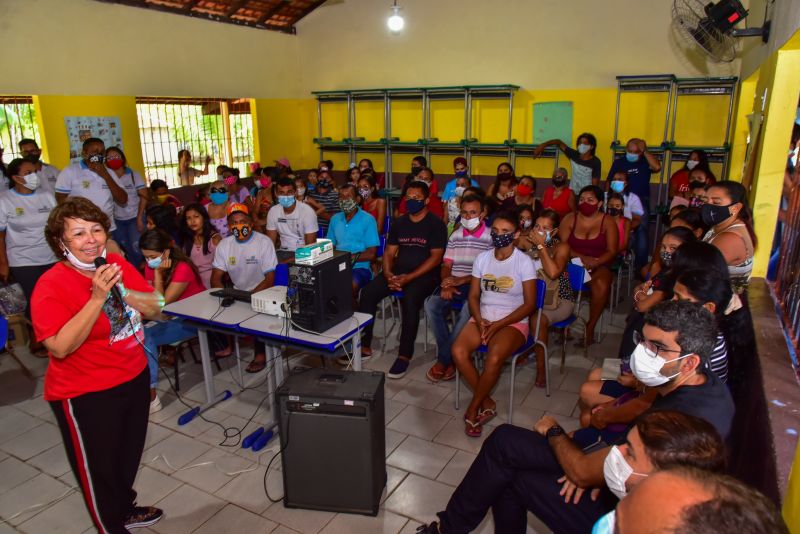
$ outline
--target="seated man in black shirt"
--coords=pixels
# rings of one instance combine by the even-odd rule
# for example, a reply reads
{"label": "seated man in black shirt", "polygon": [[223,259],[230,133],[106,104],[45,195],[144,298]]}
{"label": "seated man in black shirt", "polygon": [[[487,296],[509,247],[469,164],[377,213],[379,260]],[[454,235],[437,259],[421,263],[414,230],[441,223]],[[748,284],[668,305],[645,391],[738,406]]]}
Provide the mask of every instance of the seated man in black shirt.
{"label": "seated man in black shirt", "polygon": [[[567,505],[560,494],[557,479],[571,489],[604,487],[608,480],[604,473],[614,461],[613,447],[604,447],[588,454],[583,452],[550,416],[543,416],[532,431],[509,425],[501,425],[484,443],[478,456],[451,498],[445,511],[439,513],[440,523],[434,523],[424,532],[448,534],[470,532],[478,526],[491,506],[498,532],[525,532],[525,510],[531,511],[550,528],[558,532],[589,532],[597,519],[610,510],[607,503],[583,499],[573,506]],[[726,387],[704,366],[716,343],[716,327],[712,314],[700,305],[685,301],[668,301],[658,305],[645,315],[644,339],[634,352],[631,362],[633,371],[639,381],[658,390],[659,395],[648,412],[673,410],[705,420],[714,427],[723,439],[727,439],[734,412],[733,401]]]}
{"label": "seated man in black shirt", "polygon": [[[414,351],[414,343],[417,335],[420,313],[426,298],[432,293],[439,283],[438,275],[447,242],[447,230],[442,220],[428,212],[429,190],[425,183],[415,180],[406,189],[407,213],[394,221],[390,228],[383,256],[383,272],[364,287],[361,293],[359,311],[374,315],[381,300],[394,293],[402,292],[400,299],[402,321],[398,356],[386,377],[397,379],[402,378],[405,374]],[[362,340],[362,358],[372,355],[371,346],[374,322],[365,328]]]}

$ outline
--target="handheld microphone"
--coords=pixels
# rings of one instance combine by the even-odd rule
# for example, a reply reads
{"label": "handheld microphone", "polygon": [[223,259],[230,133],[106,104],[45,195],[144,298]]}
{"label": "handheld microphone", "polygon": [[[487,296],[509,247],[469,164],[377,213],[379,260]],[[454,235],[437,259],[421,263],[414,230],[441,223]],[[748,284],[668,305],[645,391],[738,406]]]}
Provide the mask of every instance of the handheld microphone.
{"label": "handheld microphone", "polygon": [[[119,288],[118,288],[116,284],[110,289],[115,298],[124,306],[125,302],[124,303],[123,297]],[[99,256],[94,259],[94,265],[98,268],[107,263],[105,257]]]}

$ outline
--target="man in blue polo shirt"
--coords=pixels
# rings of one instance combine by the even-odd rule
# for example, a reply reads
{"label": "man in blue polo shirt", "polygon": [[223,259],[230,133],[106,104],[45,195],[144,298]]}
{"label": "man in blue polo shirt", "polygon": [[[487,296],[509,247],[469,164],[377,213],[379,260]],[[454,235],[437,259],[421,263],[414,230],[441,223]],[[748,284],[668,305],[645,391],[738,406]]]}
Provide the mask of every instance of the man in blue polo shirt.
{"label": "man in blue polo shirt", "polygon": [[350,252],[354,256],[358,253],[358,261],[354,264],[352,272],[354,297],[358,295],[358,291],[372,279],[372,274],[370,262],[376,258],[376,251],[380,243],[375,219],[370,215],[359,208],[358,203],[361,198],[353,184],[344,184],[338,191],[340,212],[333,215],[330,221],[327,236],[337,250]]}
{"label": "man in blue polo shirt", "polygon": [[652,173],[661,171],[661,164],[657,157],[648,151],[645,141],[641,139],[633,138],[627,142],[625,156],[618,158],[612,163],[607,179],[607,190],[616,172],[625,172],[627,176],[627,188],[628,192],[634,193],[640,198],[644,212],[641,217],[642,222],[633,234],[632,247],[635,253],[636,269],[637,274],[647,262],[650,251],[649,240],[650,182]]}
{"label": "man in blue polo shirt", "polygon": [[[445,203],[457,195],[456,188],[456,182],[459,177],[469,177],[469,170],[466,158],[459,156],[454,159],[453,164],[455,177],[446,184],[440,199]],[[472,186],[479,187],[478,182],[473,179],[470,179]]]}

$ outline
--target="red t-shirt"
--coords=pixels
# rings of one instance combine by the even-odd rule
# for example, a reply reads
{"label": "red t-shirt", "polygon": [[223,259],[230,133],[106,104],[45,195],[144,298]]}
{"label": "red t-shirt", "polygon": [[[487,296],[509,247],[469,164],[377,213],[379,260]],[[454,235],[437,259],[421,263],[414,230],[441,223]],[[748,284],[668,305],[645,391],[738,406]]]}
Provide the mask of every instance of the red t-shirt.
{"label": "red t-shirt", "polygon": [[[109,298],[86,338],[77,350],[61,359],[51,357],[45,376],[44,398],[48,401],[70,399],[87,393],[109,389],[132,379],[144,370],[147,365],[144,349],[140,343],[144,341],[141,314],[126,304],[124,311],[114,298]],[[39,278],[31,297],[31,314],[36,339],[41,341],[57,334],[63,326],[83,308],[91,296],[92,280],[60,261]],[[108,254],[106,259],[109,264],[119,264],[122,268],[122,281],[125,287],[131,290],[145,292],[153,291],[138,271],[122,257],[115,254]],[[125,315],[125,310],[130,316],[130,323]]]}
{"label": "red t-shirt", "polygon": [[[182,260],[175,268],[172,277],[171,282],[179,282],[188,284],[178,299],[181,300],[192,296],[205,290],[204,286],[189,264]],[[145,279],[152,284],[154,280],[154,270],[145,265]]]}
{"label": "red t-shirt", "polygon": [[673,174],[670,180],[670,185],[677,193],[682,195],[689,191],[689,172],[686,168],[682,168]]}
{"label": "red t-shirt", "polygon": [[569,197],[574,195],[573,191],[569,188],[564,188],[558,198],[554,198],[555,189],[553,186],[549,186],[544,192],[543,197],[543,207],[546,209],[552,209],[557,212],[559,216],[563,218],[564,216],[572,211],[569,205]]}

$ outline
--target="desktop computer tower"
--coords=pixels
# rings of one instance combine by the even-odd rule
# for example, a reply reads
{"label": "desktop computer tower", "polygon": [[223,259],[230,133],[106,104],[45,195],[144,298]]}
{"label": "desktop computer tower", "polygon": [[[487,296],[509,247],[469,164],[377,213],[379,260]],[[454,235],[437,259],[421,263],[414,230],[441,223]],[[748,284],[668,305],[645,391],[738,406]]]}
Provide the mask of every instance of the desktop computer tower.
{"label": "desktop computer tower", "polygon": [[290,375],[276,391],[275,396],[281,449],[284,490],[284,506],[289,507],[371,515],[377,515],[383,489],[386,485],[384,389],[384,374],[380,372],[333,371],[314,367],[306,371]]}
{"label": "desktop computer tower", "polygon": [[323,332],[353,316],[352,274],[351,253],[337,251],[332,258],[313,265],[291,263],[289,267],[289,292],[291,296],[291,317],[293,322],[301,328],[319,333]]}

